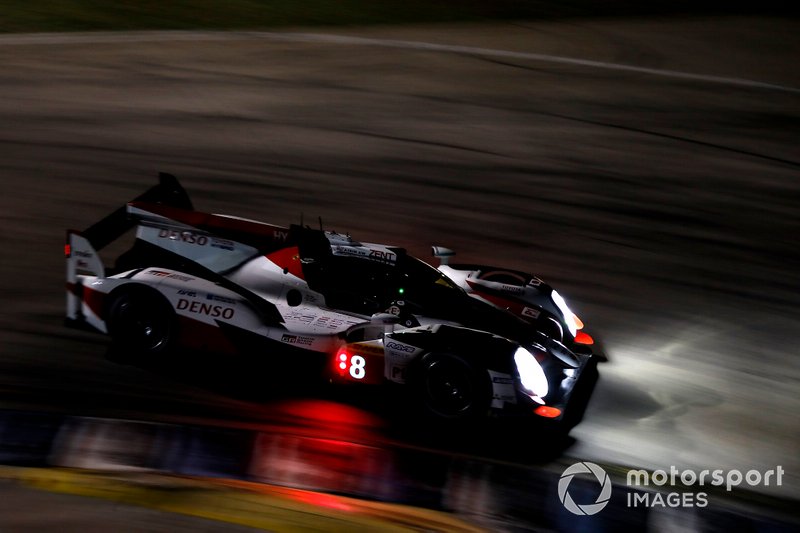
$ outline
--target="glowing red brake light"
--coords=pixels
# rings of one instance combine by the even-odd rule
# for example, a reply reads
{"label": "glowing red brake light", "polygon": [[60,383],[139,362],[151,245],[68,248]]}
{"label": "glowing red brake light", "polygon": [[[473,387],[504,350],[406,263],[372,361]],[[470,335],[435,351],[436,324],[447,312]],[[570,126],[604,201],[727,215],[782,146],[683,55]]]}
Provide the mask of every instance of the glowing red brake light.
{"label": "glowing red brake light", "polygon": [[342,350],[338,354],[336,358],[337,368],[338,366],[338,371],[340,375],[344,375],[348,367],[347,363],[348,355],[346,351]]}
{"label": "glowing red brake light", "polygon": [[591,336],[581,331],[578,331],[575,337],[575,342],[579,344],[589,345],[593,345],[594,341]]}
{"label": "glowing red brake light", "polygon": [[66,245],[65,243],[64,250],[65,258],[70,258],[71,254],[71,246],[68,242]]}

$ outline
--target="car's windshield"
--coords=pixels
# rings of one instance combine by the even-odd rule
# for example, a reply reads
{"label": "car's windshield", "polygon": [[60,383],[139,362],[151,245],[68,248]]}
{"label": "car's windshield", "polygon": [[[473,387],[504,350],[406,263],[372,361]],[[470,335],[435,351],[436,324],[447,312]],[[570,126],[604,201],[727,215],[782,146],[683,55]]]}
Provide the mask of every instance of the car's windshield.
{"label": "car's windshield", "polygon": [[416,258],[409,256],[401,256],[398,260],[395,276],[391,278],[390,291],[394,291],[393,299],[407,301],[420,306],[426,311],[433,312],[445,305],[453,304],[455,300],[462,298],[466,293],[445,275],[431,266]]}
{"label": "car's windshield", "polygon": [[394,263],[383,263],[364,258],[344,256],[332,256],[317,266],[315,275],[306,277],[314,289],[324,293],[329,306],[364,314],[370,314],[387,309],[398,301],[402,302],[415,312],[431,316],[442,316],[466,295],[463,290],[436,269],[418,259],[399,253]]}

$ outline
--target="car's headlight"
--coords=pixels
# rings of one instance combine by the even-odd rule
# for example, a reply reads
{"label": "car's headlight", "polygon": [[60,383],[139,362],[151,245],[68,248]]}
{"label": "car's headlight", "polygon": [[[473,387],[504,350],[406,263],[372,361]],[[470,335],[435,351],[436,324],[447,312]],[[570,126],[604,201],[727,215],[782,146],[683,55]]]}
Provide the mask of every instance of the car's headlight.
{"label": "car's headlight", "polygon": [[575,337],[577,330],[577,326],[575,316],[575,314],[571,311],[563,297],[554,289],[552,292],[552,297],[553,301],[562,313],[565,322],[572,336]]}
{"label": "car's headlight", "polygon": [[535,398],[544,398],[548,393],[548,384],[546,376],[541,366],[530,351],[520,346],[515,353],[514,358],[522,387]]}

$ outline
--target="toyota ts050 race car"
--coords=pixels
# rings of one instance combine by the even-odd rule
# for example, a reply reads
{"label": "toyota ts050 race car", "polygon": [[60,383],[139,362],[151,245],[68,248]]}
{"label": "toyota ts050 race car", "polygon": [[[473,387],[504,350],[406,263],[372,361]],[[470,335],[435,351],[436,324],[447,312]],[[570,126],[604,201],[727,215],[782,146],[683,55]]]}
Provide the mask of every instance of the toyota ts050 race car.
{"label": "toyota ts050 race car", "polygon": [[[158,184],[84,231],[68,230],[65,251],[67,266],[67,323],[109,334],[113,348],[129,357],[154,361],[169,356],[176,348],[230,354],[246,351],[263,358],[291,358],[297,361],[322,361],[328,379],[336,383],[402,385],[429,414],[450,419],[464,419],[489,415],[519,414],[548,419],[567,430],[580,420],[597,377],[596,364],[601,358],[562,297],[538,278],[510,270],[483,266],[447,264],[451,250],[433,247],[443,264],[437,269],[396,247],[359,242],[347,235],[296,225],[282,227],[230,216],[197,212],[175,177],[162,173]],[[98,252],[134,227],[137,233],[133,246],[119,257],[113,267],[105,266]]]}

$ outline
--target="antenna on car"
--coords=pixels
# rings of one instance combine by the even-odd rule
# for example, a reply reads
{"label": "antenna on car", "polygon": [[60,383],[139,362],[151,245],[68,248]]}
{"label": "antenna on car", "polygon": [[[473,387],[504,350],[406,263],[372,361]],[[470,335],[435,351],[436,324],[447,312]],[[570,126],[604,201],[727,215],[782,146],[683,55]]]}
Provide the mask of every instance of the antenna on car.
{"label": "antenna on car", "polygon": [[320,231],[323,231],[323,225],[321,216],[318,217],[319,221]]}
{"label": "antenna on car", "polygon": [[303,212],[301,212],[300,221],[300,225],[302,228],[303,224],[303,220],[304,216]]}

